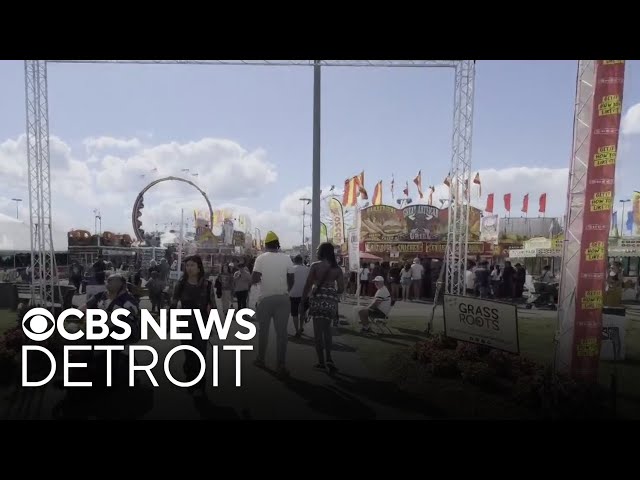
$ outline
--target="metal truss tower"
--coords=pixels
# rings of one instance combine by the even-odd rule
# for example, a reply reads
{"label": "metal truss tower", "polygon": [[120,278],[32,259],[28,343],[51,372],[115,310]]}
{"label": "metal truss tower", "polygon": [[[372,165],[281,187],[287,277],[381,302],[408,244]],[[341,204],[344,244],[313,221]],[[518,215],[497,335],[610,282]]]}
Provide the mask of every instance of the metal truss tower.
{"label": "metal truss tower", "polygon": [[445,262],[445,293],[463,296],[466,292],[465,283],[465,275],[468,250],[468,240],[470,201],[471,162],[475,69],[475,61],[464,60],[457,63],[455,70],[454,120],[453,130],[451,171],[451,185],[449,191],[449,208],[447,244]]}
{"label": "metal truss tower", "polygon": [[576,308],[576,291],[578,283],[585,204],[585,193],[587,186],[587,174],[591,136],[592,114],[595,86],[596,60],[580,60],[578,69],[574,124],[574,133],[571,164],[569,172],[564,244],[563,249],[558,311],[558,326],[556,334],[556,349],[554,363],[557,371],[566,372],[570,368],[574,335]]}
{"label": "metal truss tower", "polygon": [[31,297],[33,305],[53,308],[53,300],[56,271],[54,250],[51,225],[50,155],[49,146],[47,79],[47,61],[35,60],[26,60],[25,65],[27,150],[31,245]]}
{"label": "metal truss tower", "polygon": [[[29,178],[30,220],[32,243],[32,274],[35,280],[32,298],[36,304],[52,304],[55,264],[51,228],[51,212],[47,81],[47,63],[99,63],[229,65],[314,67],[314,92],[320,92],[320,67],[336,67],[451,68],[455,70],[454,120],[451,171],[452,185],[449,198],[457,198],[449,203],[449,220],[446,259],[445,292],[453,294],[464,294],[465,268],[468,246],[469,189],[462,187],[470,182],[475,64],[473,60],[266,60],[249,61],[238,60],[29,60],[25,62],[25,69]],[[319,160],[320,130],[320,113],[318,108],[314,113],[314,150],[312,224],[312,252],[315,252],[320,242],[320,164]],[[460,189],[465,193],[467,206],[460,194]]]}

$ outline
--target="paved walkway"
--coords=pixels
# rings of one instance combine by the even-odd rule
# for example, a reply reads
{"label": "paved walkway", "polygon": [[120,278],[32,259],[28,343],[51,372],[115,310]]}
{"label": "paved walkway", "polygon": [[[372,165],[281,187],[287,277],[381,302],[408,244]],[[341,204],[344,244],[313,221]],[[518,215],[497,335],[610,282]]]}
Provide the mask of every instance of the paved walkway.
{"label": "paved walkway", "polygon": [[[257,334],[252,343],[254,351],[241,352],[241,387],[235,387],[235,352],[219,350],[219,387],[212,387],[212,347],[208,350],[206,379],[208,384],[205,398],[195,399],[186,389],[172,386],[163,371],[164,357],[179,342],[154,339],[146,341],[158,351],[158,365],[152,370],[160,386],[154,389],[144,372],[139,372],[142,387],[108,395],[103,404],[94,408],[86,415],[98,418],[175,419],[372,419],[425,419],[428,414],[423,405],[399,392],[391,382],[375,378],[364,365],[357,349],[349,345],[349,334],[355,332],[354,327],[335,329],[333,358],[340,372],[332,376],[311,368],[317,362],[311,324],[307,324],[303,338],[293,338],[293,327],[290,321],[287,361],[291,374],[291,379],[281,381],[275,377],[275,332],[272,326],[266,370],[253,366],[257,344]],[[60,409],[66,394],[51,383],[45,388],[0,393],[0,418],[54,418],[56,409],[59,413],[80,412],[78,407]],[[179,352],[171,360],[171,370],[176,379],[185,380],[182,371],[183,353]],[[232,329],[226,342],[221,342],[216,338],[211,339],[212,344],[247,344],[234,339]],[[143,352],[136,355],[138,362],[145,365],[150,361],[150,355]],[[424,304],[405,305],[406,314],[413,314],[412,310],[425,309]],[[341,305],[341,315],[352,317],[353,305]],[[74,303],[82,303],[78,297]]]}

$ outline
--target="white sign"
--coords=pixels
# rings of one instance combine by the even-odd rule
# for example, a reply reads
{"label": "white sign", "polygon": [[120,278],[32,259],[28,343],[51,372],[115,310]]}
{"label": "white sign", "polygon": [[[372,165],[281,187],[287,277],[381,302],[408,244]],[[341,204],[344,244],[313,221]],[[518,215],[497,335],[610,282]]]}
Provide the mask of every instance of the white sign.
{"label": "white sign", "polygon": [[494,245],[498,244],[499,236],[499,215],[493,215],[485,216],[481,218],[480,234],[480,240],[486,242],[493,243]]}
{"label": "white sign", "polygon": [[180,279],[181,273],[182,272],[176,271],[170,271],[169,274],[169,279],[172,280],[176,281]]}
{"label": "white sign", "polygon": [[358,229],[349,229],[348,234],[348,241],[349,265],[350,271],[358,272],[360,267],[359,237],[359,233]]}
{"label": "white sign", "polygon": [[459,340],[483,345],[513,353],[519,353],[517,307],[511,304],[464,296],[444,295],[444,319],[445,335]]}

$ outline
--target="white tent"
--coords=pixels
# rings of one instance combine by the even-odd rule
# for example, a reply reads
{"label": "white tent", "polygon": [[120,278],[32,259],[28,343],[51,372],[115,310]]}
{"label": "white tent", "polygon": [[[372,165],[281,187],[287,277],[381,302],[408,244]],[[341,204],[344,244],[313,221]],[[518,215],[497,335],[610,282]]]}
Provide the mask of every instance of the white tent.
{"label": "white tent", "polygon": [[[0,213],[0,252],[23,253],[30,253],[31,249],[30,230],[29,224],[11,217],[4,214]],[[59,231],[54,227],[52,232],[54,249],[57,252],[68,252],[68,236],[66,232]]]}

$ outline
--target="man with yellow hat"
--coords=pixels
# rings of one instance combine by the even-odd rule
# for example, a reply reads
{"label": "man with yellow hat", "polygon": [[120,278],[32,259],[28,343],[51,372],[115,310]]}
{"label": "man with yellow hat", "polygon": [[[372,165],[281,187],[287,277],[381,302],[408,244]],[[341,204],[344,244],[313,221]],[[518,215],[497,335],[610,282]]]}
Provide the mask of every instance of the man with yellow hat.
{"label": "man with yellow hat", "polygon": [[288,376],[285,364],[288,335],[287,329],[288,325],[290,305],[289,294],[294,282],[293,274],[288,273],[293,264],[289,255],[280,252],[280,246],[278,237],[273,231],[269,231],[265,238],[265,252],[257,257],[254,264],[252,278],[252,284],[260,284],[260,294],[256,308],[256,314],[258,322],[258,350],[255,365],[264,369],[271,320],[273,319],[277,340],[277,372],[279,376],[284,377]]}

